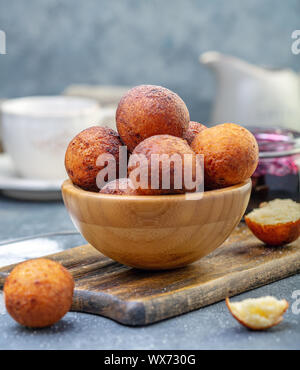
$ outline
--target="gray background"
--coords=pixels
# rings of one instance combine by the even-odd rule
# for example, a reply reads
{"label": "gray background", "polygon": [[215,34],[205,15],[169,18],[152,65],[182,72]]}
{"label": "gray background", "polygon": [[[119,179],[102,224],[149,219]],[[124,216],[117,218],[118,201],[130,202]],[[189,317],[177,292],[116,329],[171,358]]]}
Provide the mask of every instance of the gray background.
{"label": "gray background", "polygon": [[209,116],[210,104],[214,91],[214,80],[210,72],[198,63],[198,55],[207,50],[217,50],[243,58],[251,62],[276,67],[291,67],[299,71],[300,56],[296,56],[291,53],[291,31],[300,28],[300,0],[294,0],[210,0],[69,0],[0,0],[0,28],[7,33],[7,55],[0,55],[0,97],[11,97],[36,94],[58,94],[69,84],[78,83],[134,85],[144,83],[160,84],[173,89],[183,97],[191,112],[191,118],[206,123]]}

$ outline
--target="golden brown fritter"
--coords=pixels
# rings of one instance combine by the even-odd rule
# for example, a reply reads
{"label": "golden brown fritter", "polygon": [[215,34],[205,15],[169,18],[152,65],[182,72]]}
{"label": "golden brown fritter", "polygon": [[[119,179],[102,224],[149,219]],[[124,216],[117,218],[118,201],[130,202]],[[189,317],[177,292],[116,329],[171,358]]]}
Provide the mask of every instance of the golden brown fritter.
{"label": "golden brown fritter", "polygon": [[185,132],[183,136],[184,139],[187,140],[188,144],[191,145],[191,144],[194,139],[196,135],[208,127],[200,123],[194,121],[190,121],[189,124],[188,128]]}
{"label": "golden brown fritter", "polygon": [[182,137],[187,128],[190,120],[188,110],[182,99],[176,94],[168,89],[160,86],[148,85],[142,85],[133,88],[126,93],[120,101],[117,109],[116,116],[117,129],[122,140],[131,153],[140,142],[147,138],[155,135],[166,134],[178,137]]}
{"label": "golden brown fritter", "polygon": [[108,165],[100,166],[96,165],[97,158],[102,154],[112,154],[116,161],[116,177],[118,177],[119,163],[119,147],[123,145],[117,133],[112,129],[104,127],[95,126],[84,130],[72,139],[67,149],[65,156],[65,167],[70,178],[74,184],[86,190],[93,191],[99,191],[96,182],[96,178],[99,171]]}
{"label": "golden brown fritter", "polygon": [[265,244],[276,246],[288,244],[296,240],[300,237],[300,205],[290,199],[274,199],[274,200],[260,204],[259,208],[252,211],[245,216],[245,220],[249,228],[258,239],[262,240]]}
{"label": "golden brown fritter", "polygon": [[[168,135],[157,135],[146,139],[139,144],[134,150],[129,159],[129,163],[128,167],[129,177],[135,185],[138,193],[142,195],[151,195],[172,194],[189,192],[193,192],[197,189],[185,186],[187,180],[195,181],[196,177],[196,155],[184,139]],[[170,178],[169,188],[165,188],[163,181],[163,176],[164,172],[169,174]],[[153,154],[166,156],[167,161],[153,161]],[[145,155],[145,163],[136,161],[133,155]],[[191,160],[184,159],[184,154],[189,154]],[[146,176],[139,176],[137,171],[142,171]],[[178,182],[181,178],[180,187],[178,187]],[[170,161],[175,153],[174,161]],[[153,188],[156,182],[157,189]],[[184,171],[186,171],[186,176]]]}
{"label": "golden brown fritter", "polygon": [[[111,181],[107,184],[101,189],[100,193],[104,194],[125,195],[137,195],[136,191],[130,179],[126,178],[122,178]],[[131,184],[132,186],[129,185]]]}
{"label": "golden brown fritter", "polygon": [[192,143],[191,147],[196,153],[204,155],[205,185],[210,189],[229,186],[241,183],[251,177],[257,166],[259,157],[259,152],[256,140],[252,134],[246,129],[236,124],[230,123],[225,123],[204,130],[197,134]]}
{"label": "golden brown fritter", "polygon": [[27,261],[20,264],[14,268],[5,282],[4,289],[6,307],[9,314],[19,323],[24,326],[36,328],[50,326],[62,318],[71,308],[74,286],[74,280],[70,273],[59,263],[46,259],[41,258]]}

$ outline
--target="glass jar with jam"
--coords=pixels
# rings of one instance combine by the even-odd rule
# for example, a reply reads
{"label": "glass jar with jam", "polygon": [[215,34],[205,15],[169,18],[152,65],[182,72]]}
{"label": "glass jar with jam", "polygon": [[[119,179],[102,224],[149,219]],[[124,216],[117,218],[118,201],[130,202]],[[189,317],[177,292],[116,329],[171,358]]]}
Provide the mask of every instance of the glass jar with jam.
{"label": "glass jar with jam", "polygon": [[258,207],[261,202],[268,201],[277,198],[285,199],[289,198],[299,202],[300,200],[300,132],[293,131],[279,128],[272,128],[264,129],[251,127],[250,130],[255,136],[259,146],[260,153],[258,166],[252,177],[252,183],[253,185],[251,198],[247,211]]}

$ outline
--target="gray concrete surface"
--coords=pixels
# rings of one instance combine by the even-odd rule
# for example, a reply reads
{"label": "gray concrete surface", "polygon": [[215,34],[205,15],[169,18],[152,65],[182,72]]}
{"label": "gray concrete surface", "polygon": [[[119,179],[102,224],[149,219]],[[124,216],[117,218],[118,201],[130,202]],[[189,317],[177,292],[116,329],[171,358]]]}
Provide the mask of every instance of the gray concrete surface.
{"label": "gray concrete surface", "polygon": [[[11,319],[5,310],[2,294],[0,294],[0,349],[179,349],[300,349],[300,314],[293,313],[292,306],[300,308],[292,297],[293,291],[300,290],[300,274],[246,293],[234,299],[272,295],[289,300],[291,306],[281,324],[265,332],[252,332],[240,326],[229,314],[224,301],[187,314],[145,327],[132,328],[121,325],[109,319],[94,315],[70,312],[59,322],[50,328],[39,330],[31,330],[21,327]],[[14,201],[0,196],[0,241],[46,232],[55,232],[65,230],[73,230],[72,224],[62,203],[38,203]]]}

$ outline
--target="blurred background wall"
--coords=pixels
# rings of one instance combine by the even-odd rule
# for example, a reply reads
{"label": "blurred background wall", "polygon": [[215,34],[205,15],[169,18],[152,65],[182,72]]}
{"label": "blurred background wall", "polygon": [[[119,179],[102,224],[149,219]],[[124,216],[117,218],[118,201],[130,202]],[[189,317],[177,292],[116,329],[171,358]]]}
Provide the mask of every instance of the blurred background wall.
{"label": "blurred background wall", "polygon": [[300,57],[291,53],[291,34],[293,30],[300,29],[300,0],[294,0],[209,0],[27,0],[0,0],[0,28],[7,33],[7,55],[0,55],[0,98],[39,94],[59,94],[67,85],[75,83],[134,85],[145,83],[160,84],[170,88],[180,94],[186,102],[190,110],[192,119],[206,123],[209,119],[210,104],[214,93],[214,79],[211,73],[198,63],[198,55],[207,50],[216,50],[243,58],[254,63],[276,67],[289,67],[300,70]]}

